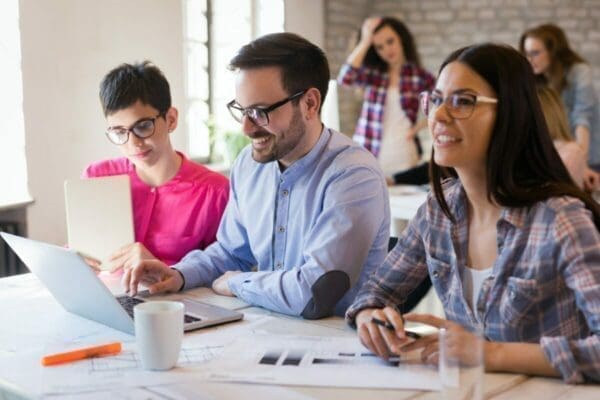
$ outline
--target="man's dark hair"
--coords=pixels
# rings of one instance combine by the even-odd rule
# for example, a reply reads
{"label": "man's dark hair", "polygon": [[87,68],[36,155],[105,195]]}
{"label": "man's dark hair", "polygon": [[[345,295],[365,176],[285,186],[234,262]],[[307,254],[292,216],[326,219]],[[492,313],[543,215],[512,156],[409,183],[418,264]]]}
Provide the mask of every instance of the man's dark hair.
{"label": "man's dark hair", "polygon": [[131,106],[140,100],[144,105],[149,105],[158,110],[161,115],[165,114],[171,106],[171,97],[169,84],[161,70],[149,61],[144,61],[140,63],[129,64],[125,63],[120,65],[109,72],[103,79],[100,84],[100,90],[99,95],[105,117],[106,116]]}
{"label": "man's dark hair", "polygon": [[[486,170],[488,199],[493,200],[503,207],[530,207],[535,203],[552,197],[569,196],[580,199],[592,213],[596,227],[600,228],[600,207],[591,197],[576,186],[556,150],[551,139],[537,93],[533,71],[528,61],[514,48],[504,45],[487,43],[461,48],[451,53],[441,65],[439,73],[451,62],[459,62],[469,67],[488,83],[495,92],[498,100],[496,119],[488,149]],[[430,174],[435,196],[446,216],[454,220],[443,194],[441,182],[444,175],[458,177],[454,168],[444,168],[435,163],[433,150],[430,165]]]}
{"label": "man's dark hair", "polygon": [[[229,69],[234,70],[240,70],[268,67],[279,67],[281,71],[283,88],[291,95],[313,87],[319,90],[321,97],[321,107],[325,99],[327,93],[330,74],[327,58],[320,48],[298,35],[291,33],[276,33],[263,36],[243,46],[230,62]],[[297,104],[299,100],[295,99],[293,103]]]}

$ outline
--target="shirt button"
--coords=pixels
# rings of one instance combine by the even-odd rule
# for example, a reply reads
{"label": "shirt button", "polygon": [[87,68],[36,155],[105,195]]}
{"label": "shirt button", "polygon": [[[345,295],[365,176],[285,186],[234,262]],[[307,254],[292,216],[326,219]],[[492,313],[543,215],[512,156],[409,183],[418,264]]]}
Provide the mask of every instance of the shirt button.
{"label": "shirt button", "polygon": [[276,265],[276,269],[280,269],[282,268],[282,264],[281,262],[277,262]]}
{"label": "shirt button", "polygon": [[150,192],[153,193],[155,193],[156,189],[154,186],[153,188],[151,188]]}
{"label": "shirt button", "polygon": [[438,270],[434,270],[433,272],[433,276],[434,278],[438,278],[439,276],[439,272]]}
{"label": "shirt button", "polygon": [[289,191],[288,190],[284,190],[281,192],[282,196],[287,196],[289,195]]}
{"label": "shirt button", "polygon": [[509,296],[511,300],[514,300],[516,297],[516,292],[513,290],[512,289],[509,293]]}
{"label": "shirt button", "polygon": [[285,227],[283,226],[279,226],[278,228],[278,232],[280,233],[284,233],[285,231]]}

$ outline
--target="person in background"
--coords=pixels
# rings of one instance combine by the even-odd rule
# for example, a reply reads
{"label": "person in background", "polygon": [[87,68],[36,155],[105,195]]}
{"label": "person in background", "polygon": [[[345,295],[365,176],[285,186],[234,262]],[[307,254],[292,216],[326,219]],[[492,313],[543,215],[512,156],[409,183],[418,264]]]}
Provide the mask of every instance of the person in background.
{"label": "person in background", "polygon": [[128,175],[130,179],[134,220],[135,242],[115,251],[110,261],[112,270],[131,266],[141,259],[159,259],[166,265],[176,264],[186,254],[195,249],[204,249],[216,240],[216,232],[227,203],[229,194],[229,183],[226,177],[190,160],[182,153],[174,150],[170,138],[178,123],[178,110],[172,106],[169,83],[159,68],[148,61],[120,65],[109,72],[100,83],[100,100],[107,123],[106,136],[121,152],[122,157],[95,162],[89,165],[83,173],[83,178],[91,178],[118,175]]}
{"label": "person in background", "polygon": [[547,86],[538,86],[538,94],[550,136],[563,162],[574,181],[580,188],[584,189],[584,173],[587,167],[585,154],[579,144],[575,142],[573,138],[569,133],[569,128],[566,114],[559,95],[555,90]]}
{"label": "person in background", "polygon": [[[417,322],[447,329],[448,357],[466,364],[471,363],[473,331],[481,331],[485,339],[483,357],[486,371],[562,377],[568,384],[600,380],[600,283],[600,205],[574,184],[553,145],[541,108],[531,67],[521,54],[509,46],[482,44],[457,49],[442,63],[435,90],[423,94],[422,101],[433,140],[431,179],[433,190],[385,260],[363,287],[346,315],[348,323],[356,327],[362,343],[381,357],[420,349],[423,362],[436,364],[439,358],[438,334],[408,342],[403,321]],[[428,274],[444,308],[447,320],[424,314],[400,314],[396,311]],[[384,328],[373,318],[392,323],[393,329]],[[452,178],[442,180],[444,169]]]}
{"label": "person in background", "polygon": [[354,140],[372,152],[377,158],[386,176],[391,177],[395,172],[408,169],[417,165],[421,152],[417,134],[419,130],[425,126],[425,120],[418,120],[418,94],[433,87],[435,79],[429,72],[422,68],[416,46],[412,35],[402,21],[392,17],[373,17],[365,20],[362,26],[358,43],[346,60],[339,73],[337,80],[340,85],[357,86],[364,89],[364,99],[361,112],[354,135]]}
{"label": "person in background", "polygon": [[390,176],[386,176],[386,183],[390,186],[399,184],[420,185],[425,185],[429,183],[429,162],[421,162],[417,166],[404,170],[395,172]]}
{"label": "person in background", "polygon": [[[600,170],[600,103],[594,87],[592,70],[582,57],[571,48],[564,32],[561,28],[553,24],[543,24],[526,31],[522,34],[519,43],[520,51],[527,57],[539,82],[549,86],[560,93],[568,115],[570,130],[574,135],[576,140],[582,147],[590,165],[596,171]],[[598,181],[598,175],[584,180]],[[593,170],[587,169],[586,175],[593,174]]]}
{"label": "person in background", "polygon": [[232,115],[241,125],[243,133],[251,139],[251,144],[243,150],[232,167],[230,199],[217,235],[217,241],[204,250],[193,250],[169,271],[160,262],[145,260],[126,270],[122,280],[130,294],[135,295],[139,282],[148,285],[150,293],[171,292],[198,286],[211,286],[217,294],[237,297],[248,303],[282,313],[313,319],[343,314],[362,285],[387,254],[390,226],[389,199],[384,177],[374,157],[362,147],[343,135],[324,126],[320,119],[321,106],[326,96],[330,74],[327,59],[322,50],[302,37],[289,33],[277,33],[263,36],[242,47],[229,65],[236,74],[235,98],[227,106]]}

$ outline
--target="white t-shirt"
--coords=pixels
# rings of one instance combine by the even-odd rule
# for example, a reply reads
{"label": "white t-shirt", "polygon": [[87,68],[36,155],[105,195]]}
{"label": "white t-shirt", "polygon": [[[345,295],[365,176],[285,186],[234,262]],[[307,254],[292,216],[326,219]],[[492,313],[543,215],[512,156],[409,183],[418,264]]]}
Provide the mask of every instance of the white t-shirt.
{"label": "white t-shirt", "polygon": [[418,162],[418,152],[414,140],[406,141],[406,132],[411,128],[412,124],[400,106],[400,94],[398,88],[390,88],[387,92],[383,115],[383,131],[380,151],[378,157],[379,163],[384,173],[389,176],[399,171],[414,167]]}
{"label": "white t-shirt", "polygon": [[478,313],[476,312],[477,302],[483,283],[492,273],[492,267],[481,270],[477,270],[467,267],[463,269],[462,277],[463,293],[466,300],[469,305],[474,312],[475,317],[478,318]]}

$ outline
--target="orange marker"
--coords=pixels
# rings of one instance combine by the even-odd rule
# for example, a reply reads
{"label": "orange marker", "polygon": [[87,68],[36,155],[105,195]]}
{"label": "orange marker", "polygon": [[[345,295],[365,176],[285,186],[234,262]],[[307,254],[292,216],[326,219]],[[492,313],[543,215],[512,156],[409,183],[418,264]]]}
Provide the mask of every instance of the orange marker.
{"label": "orange marker", "polygon": [[84,348],[62,353],[53,354],[43,357],[41,361],[42,365],[46,366],[58,364],[101,356],[117,354],[121,352],[121,342],[115,342],[108,344]]}

